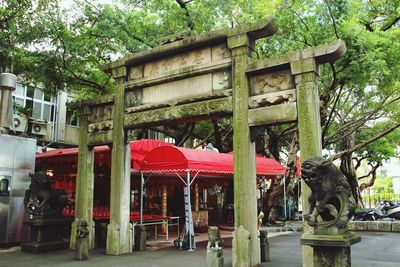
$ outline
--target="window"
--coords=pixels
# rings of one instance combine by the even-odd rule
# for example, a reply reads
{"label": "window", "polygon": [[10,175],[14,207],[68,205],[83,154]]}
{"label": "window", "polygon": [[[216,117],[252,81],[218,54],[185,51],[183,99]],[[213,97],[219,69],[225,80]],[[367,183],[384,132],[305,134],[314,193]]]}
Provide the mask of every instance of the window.
{"label": "window", "polygon": [[73,111],[69,109],[67,109],[66,120],[66,125],[78,126],[78,119],[77,112],[75,111]]}
{"label": "window", "polygon": [[0,175],[0,196],[9,196],[10,194],[10,186],[11,176]]}
{"label": "window", "polygon": [[32,108],[32,117],[38,120],[50,121],[54,121],[55,99],[52,95],[45,92],[39,88],[36,88],[32,86],[27,85],[17,84],[17,88],[13,93],[13,97],[14,103],[26,108]]}

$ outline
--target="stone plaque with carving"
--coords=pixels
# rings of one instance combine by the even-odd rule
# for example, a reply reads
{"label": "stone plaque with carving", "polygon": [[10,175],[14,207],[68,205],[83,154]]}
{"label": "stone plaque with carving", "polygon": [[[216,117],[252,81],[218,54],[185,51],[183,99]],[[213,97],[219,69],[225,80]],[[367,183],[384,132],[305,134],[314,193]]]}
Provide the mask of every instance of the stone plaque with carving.
{"label": "stone plaque with carving", "polygon": [[136,89],[132,91],[127,91],[125,94],[125,108],[127,108],[137,106],[141,104],[142,102],[142,90],[140,89]]}
{"label": "stone plaque with carving", "polygon": [[212,57],[212,61],[215,61],[228,58],[231,58],[231,52],[230,50],[224,42],[223,44],[222,44],[212,47],[211,55]]}
{"label": "stone plaque with carving", "polygon": [[230,70],[226,70],[226,71],[217,72],[213,73],[213,91],[222,90],[232,88],[232,74]]}
{"label": "stone plaque with carving", "polygon": [[281,70],[275,72],[264,74],[254,76],[250,78],[250,95],[252,96],[261,94],[272,93],[295,88],[294,78],[291,74],[290,70]]}
{"label": "stone plaque with carving", "polygon": [[209,47],[199,49],[188,52],[184,52],[177,55],[166,57],[162,59],[150,62],[145,64],[144,69],[144,73],[143,77],[148,77],[154,75],[165,73],[182,68],[187,67],[193,66],[205,63],[211,62],[211,48]]}
{"label": "stone plaque with carving", "polygon": [[171,82],[153,86],[143,88],[142,95],[142,104],[149,104],[160,103],[176,99],[180,99],[186,97],[190,97],[210,92],[212,91],[212,74],[204,74],[206,75],[197,76],[186,79]]}
{"label": "stone plaque with carving", "polygon": [[101,105],[103,106],[96,106],[92,108],[88,117],[89,124],[90,123],[91,123],[103,121],[112,120],[113,108],[113,106],[109,105],[105,106]]}
{"label": "stone plaque with carving", "polygon": [[129,79],[133,80],[134,79],[144,78],[143,77],[143,68],[144,66],[142,65],[138,65],[140,66],[135,66],[130,68],[129,73]]}

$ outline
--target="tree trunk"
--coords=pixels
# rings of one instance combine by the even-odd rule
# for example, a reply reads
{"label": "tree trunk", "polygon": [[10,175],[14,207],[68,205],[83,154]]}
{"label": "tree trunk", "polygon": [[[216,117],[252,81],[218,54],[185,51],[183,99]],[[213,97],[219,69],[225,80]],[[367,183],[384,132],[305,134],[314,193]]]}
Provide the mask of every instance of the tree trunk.
{"label": "tree trunk", "polygon": [[280,152],[279,147],[279,141],[278,134],[276,130],[276,127],[272,126],[273,127],[268,127],[267,131],[268,137],[268,150],[271,155],[272,153],[273,158],[278,161],[279,161],[280,158],[279,153]]}
{"label": "tree trunk", "polygon": [[[354,164],[352,159],[353,152],[348,152],[350,153],[343,154],[341,157],[341,161],[340,168],[341,172],[345,175],[352,189],[354,198],[355,198],[357,204],[359,200],[361,200],[360,194],[358,186],[357,176],[355,171]],[[346,150],[350,148],[354,145],[354,135],[349,135],[344,138],[341,143],[341,149],[342,151]]]}
{"label": "tree trunk", "polygon": [[[273,223],[272,216],[272,211],[277,208],[280,204],[284,203],[284,189],[282,184],[281,186],[281,179],[274,179],[270,187],[264,195],[263,198],[263,211],[265,215],[264,218],[269,221]],[[288,161],[287,165],[288,169],[287,173],[283,179],[285,179],[286,188],[286,192],[287,196],[291,195],[295,200],[296,198],[294,191],[294,179],[296,172],[296,153],[299,147],[298,139],[298,135],[296,133],[293,137],[289,151],[288,157]],[[276,146],[278,146],[276,138]],[[271,134],[270,139],[271,141]]]}

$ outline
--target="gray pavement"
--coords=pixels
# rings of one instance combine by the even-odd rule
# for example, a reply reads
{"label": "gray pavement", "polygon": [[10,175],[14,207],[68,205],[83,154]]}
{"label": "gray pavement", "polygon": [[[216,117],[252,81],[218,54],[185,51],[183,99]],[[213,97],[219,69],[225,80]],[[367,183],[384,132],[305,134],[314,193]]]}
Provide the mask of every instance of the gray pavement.
{"label": "gray pavement", "polygon": [[[103,250],[96,250],[90,251],[90,260],[81,262],[73,260],[74,252],[70,250],[66,250],[48,253],[39,254],[23,253],[18,248],[8,249],[0,249],[0,267],[24,267],[55,266],[59,267],[66,266],[78,266],[87,267],[91,266],[100,267],[110,266],[123,267],[127,266],[144,267],[202,267],[206,266],[206,258],[205,241],[199,242],[199,248],[193,252],[183,251],[170,247],[159,249],[150,248],[144,252],[135,252],[131,255],[113,256],[105,255]],[[400,267],[400,233],[357,232],[362,236],[362,242],[352,246],[352,267],[364,267],[374,266],[391,267]],[[300,241],[301,233],[285,233],[282,235],[274,235],[270,240],[272,261],[261,265],[261,266],[274,267],[276,266],[301,267],[301,250]],[[226,239],[227,246],[224,250],[225,260],[225,266],[231,266],[232,262],[231,255],[230,239]]]}

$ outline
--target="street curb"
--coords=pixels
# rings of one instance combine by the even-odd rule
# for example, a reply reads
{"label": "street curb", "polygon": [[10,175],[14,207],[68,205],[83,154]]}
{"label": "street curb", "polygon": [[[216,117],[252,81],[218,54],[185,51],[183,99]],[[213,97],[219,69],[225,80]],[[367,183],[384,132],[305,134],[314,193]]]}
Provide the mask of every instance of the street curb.
{"label": "street curb", "polygon": [[388,221],[383,220],[379,221],[350,221],[348,225],[349,230],[354,231],[364,231],[385,232],[400,232],[400,221]]}

